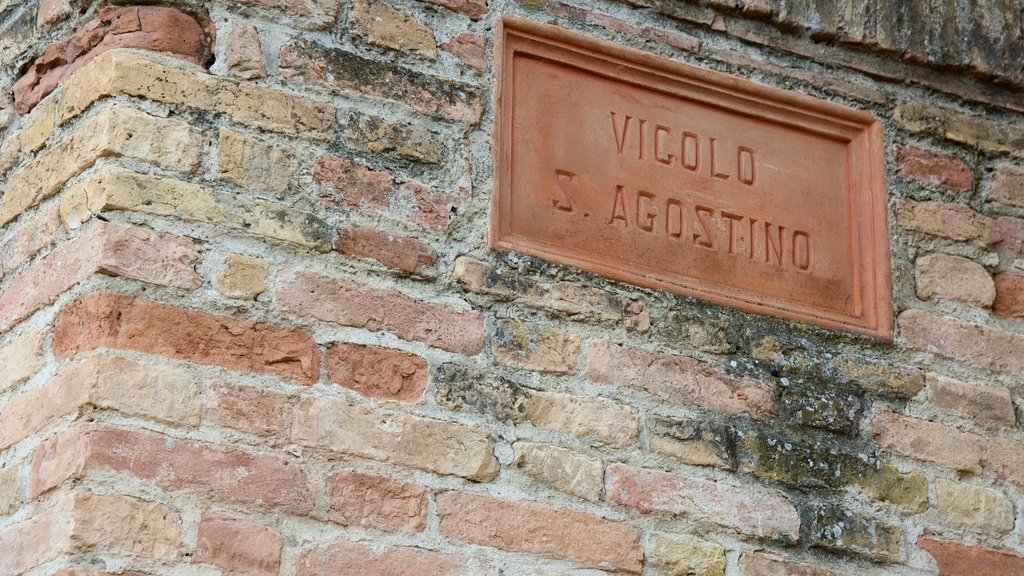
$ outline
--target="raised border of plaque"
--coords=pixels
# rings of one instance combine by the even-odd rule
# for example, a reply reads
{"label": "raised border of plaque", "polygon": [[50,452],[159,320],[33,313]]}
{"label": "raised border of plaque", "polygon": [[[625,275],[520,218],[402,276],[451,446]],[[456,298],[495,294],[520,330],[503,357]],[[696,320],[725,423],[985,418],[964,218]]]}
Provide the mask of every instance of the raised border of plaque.
{"label": "raised border of plaque", "polygon": [[893,340],[892,295],[882,128],[869,113],[685,64],[553,26],[504,15],[496,25],[495,70],[494,190],[491,201],[489,246],[584,269],[618,281],[673,292],[756,313]]}

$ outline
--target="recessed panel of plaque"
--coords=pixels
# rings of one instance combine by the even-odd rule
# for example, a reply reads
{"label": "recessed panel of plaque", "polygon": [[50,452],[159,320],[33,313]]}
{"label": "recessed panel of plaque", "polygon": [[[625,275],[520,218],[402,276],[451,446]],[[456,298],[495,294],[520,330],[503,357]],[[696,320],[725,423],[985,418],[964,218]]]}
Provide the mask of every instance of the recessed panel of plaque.
{"label": "recessed panel of plaque", "polygon": [[582,268],[623,282],[680,293],[749,311],[892,340],[891,286],[881,128],[870,114],[814,98],[771,88],[718,72],[700,69],[546,25],[505,17],[499,30],[495,51],[498,66],[495,186],[491,217],[491,246]]}

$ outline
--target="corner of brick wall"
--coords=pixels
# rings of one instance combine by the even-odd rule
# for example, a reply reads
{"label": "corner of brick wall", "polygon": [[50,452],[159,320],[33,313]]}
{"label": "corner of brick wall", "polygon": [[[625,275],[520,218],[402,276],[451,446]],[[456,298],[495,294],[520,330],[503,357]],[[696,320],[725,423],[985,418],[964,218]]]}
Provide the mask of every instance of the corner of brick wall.
{"label": "corner of brick wall", "polygon": [[[471,574],[542,575],[614,573],[720,576],[942,576],[1023,574],[1024,433],[1019,422],[1024,376],[1024,108],[1019,96],[1020,13],[925,11],[921,2],[799,3],[784,9],[760,0],[690,3],[439,0],[254,0],[109,6],[84,0],[0,2],[0,574],[82,576],[244,573],[262,576]],[[890,344],[743,313],[486,248],[490,185],[494,23],[503,13],[548,22],[653,53],[867,110],[884,123],[897,338]]]}

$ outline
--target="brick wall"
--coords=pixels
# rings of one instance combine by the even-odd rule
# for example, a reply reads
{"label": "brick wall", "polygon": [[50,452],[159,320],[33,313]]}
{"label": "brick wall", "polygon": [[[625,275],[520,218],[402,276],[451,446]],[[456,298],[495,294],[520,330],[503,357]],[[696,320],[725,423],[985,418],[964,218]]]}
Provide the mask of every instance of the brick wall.
{"label": "brick wall", "polygon": [[[1024,573],[1024,430],[1024,115],[1021,12],[1013,1],[955,2],[572,0],[238,0],[135,5],[81,0],[0,1],[0,575],[457,575],[556,576],[610,573],[706,576],[1010,576]],[[494,22],[504,13],[550,23],[666,57],[870,111],[884,125],[897,336],[892,344],[715,306],[486,248],[491,157]]]}

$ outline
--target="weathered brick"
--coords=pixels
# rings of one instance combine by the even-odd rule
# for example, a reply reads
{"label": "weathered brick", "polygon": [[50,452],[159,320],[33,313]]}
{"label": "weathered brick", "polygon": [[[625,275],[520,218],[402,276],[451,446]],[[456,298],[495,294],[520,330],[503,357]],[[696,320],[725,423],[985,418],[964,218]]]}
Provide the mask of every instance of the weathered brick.
{"label": "weathered brick", "polygon": [[896,107],[894,119],[898,126],[914,132],[923,132],[942,136],[951,141],[977,147],[994,152],[1005,152],[1019,156],[1024,154],[1024,128],[1008,122],[960,113],[918,102],[900,102]]}
{"label": "weathered brick", "polygon": [[516,502],[501,500],[488,496],[459,492],[445,492],[436,497],[441,534],[467,543],[493,547],[503,550],[545,555],[577,561],[590,566],[635,573],[641,571],[642,553],[637,532],[627,524],[610,521],[594,515],[532,502]]}
{"label": "weathered brick", "polygon": [[338,229],[335,250],[347,256],[359,258],[371,258],[386,266],[414,274],[426,273],[436,262],[436,254],[430,246],[414,237],[392,233],[376,228],[350,226]]}
{"label": "weathered brick", "polygon": [[328,348],[325,361],[329,381],[355,391],[366,397],[414,403],[421,401],[428,382],[428,373],[427,362],[421,357],[401,351],[375,346],[341,343],[336,343]]}
{"label": "weathered brick", "polygon": [[441,45],[440,49],[453,55],[463,62],[479,72],[485,72],[487,64],[485,43],[482,36],[467,32],[463,32],[451,38],[451,40]]}
{"label": "weathered brick", "polygon": [[93,293],[82,297],[62,310],[55,321],[54,336],[54,349],[58,356],[68,358],[89,350],[108,348],[131,350],[235,370],[271,374],[302,384],[311,384],[317,380],[319,372],[319,353],[316,343],[309,334],[295,330],[162,304],[132,296],[108,293]]}
{"label": "weathered brick", "polygon": [[891,561],[899,558],[904,534],[901,528],[840,506],[822,504],[814,506],[811,512],[812,518],[808,531],[811,545],[831,550],[861,554],[869,557]]}
{"label": "weathered brick", "polygon": [[94,273],[101,273],[129,278],[155,284],[191,289],[201,285],[201,279],[193,268],[200,259],[201,248],[189,240],[137,227],[106,223],[99,223],[74,239],[62,245],[14,279],[0,295],[0,332],[6,331],[38,310],[53,303],[62,293]]}
{"label": "weathered brick", "polygon": [[603,492],[603,465],[601,460],[589,457],[565,448],[526,441],[519,441],[513,444],[515,457],[513,465],[538,481],[560,491],[595,503],[600,500]]}
{"label": "weathered brick", "polygon": [[175,8],[154,6],[138,6],[122,7],[108,6],[101,9],[98,16],[81,27],[65,41],[47,46],[40,57],[35,60],[15,85],[14,93],[18,111],[24,114],[50,93],[67,77],[104,52],[117,48],[130,48],[147,50],[178,58],[201,66],[212,56],[213,24],[208,20],[201,21]]}
{"label": "weathered brick", "polygon": [[898,324],[901,335],[911,347],[931,352],[975,365],[982,366],[998,371],[1024,371],[1024,335],[1005,331],[993,327],[971,323],[949,317],[939,316],[920,310],[907,310],[899,315]]}
{"label": "weathered brick", "polygon": [[534,394],[525,402],[525,415],[535,426],[552,429],[576,436],[593,438],[608,444],[618,446],[627,446],[636,442],[638,436],[639,420],[637,412],[633,408],[609,399],[551,392],[539,392]]}
{"label": "weathered brick", "polygon": [[266,290],[269,270],[269,262],[263,259],[239,254],[230,254],[225,259],[224,268],[214,281],[215,288],[222,294],[230,298],[246,300],[253,300]]}
{"label": "weathered brick", "polygon": [[[58,91],[60,95],[46,100],[26,118],[28,124],[42,123],[57,126],[80,114],[98,100],[124,95],[138,97],[173,105],[188,106],[224,115],[239,124],[273,131],[300,134],[306,138],[322,141],[331,140],[334,130],[335,110],[328,104],[224,77],[210,75],[201,68],[184,63],[156,59],[143,52],[112,50],[97,57],[79,71],[64,80]],[[45,110],[47,102],[55,100],[54,105]]]}
{"label": "weathered brick", "polygon": [[450,305],[428,302],[410,297],[394,289],[375,288],[360,282],[331,277],[287,267],[279,273],[274,293],[274,307],[280,311],[312,316],[321,320],[375,331],[386,330],[405,340],[419,341],[449,351],[471,355],[480,352],[484,342],[482,314],[476,312],[460,310]]}
{"label": "weathered brick", "polygon": [[931,403],[954,411],[977,420],[988,420],[1012,426],[1016,421],[1011,395],[1008,389],[996,386],[964,383],[935,374],[927,374],[928,399]]}
{"label": "weathered brick", "polygon": [[483,108],[482,96],[477,88],[450,80],[422,74],[410,69],[372,60],[340,48],[329,47],[304,39],[295,39],[285,44],[280,53],[279,68],[285,78],[291,80],[299,78],[335,93],[357,92],[368,96],[395,101],[412,107],[421,112],[454,121],[474,124],[480,120]]}
{"label": "weathered brick", "polygon": [[755,418],[764,419],[772,413],[774,391],[771,386],[750,380],[738,380],[716,372],[710,367],[691,358],[647,351],[641,349],[629,348],[606,341],[598,340],[591,342],[587,357],[587,375],[596,382],[639,388],[669,401],[685,405],[695,405],[730,414],[748,414]]}
{"label": "weathered brick", "polygon": [[426,490],[423,486],[395,481],[389,478],[346,471],[333,474],[326,479],[330,497],[330,511],[328,516],[331,521],[347,526],[361,526],[388,531],[421,532],[426,528],[428,503]]}
{"label": "weathered brick", "polygon": [[297,187],[296,179],[299,169],[299,163],[292,151],[263,143],[238,132],[222,127],[219,131],[218,156],[219,177],[244,187],[270,191],[280,194]]}
{"label": "weathered brick", "polygon": [[996,296],[993,305],[993,312],[997,316],[1016,318],[1024,318],[1024,276],[1011,274],[996,274],[994,278]]}
{"label": "weathered brick", "polygon": [[265,436],[281,434],[285,431],[285,419],[289,396],[281,392],[257,387],[237,385],[222,381],[214,381],[209,384],[208,404],[205,415],[206,421],[249,433]]}
{"label": "weathered brick", "polygon": [[6,552],[0,556],[0,573],[15,575],[65,554],[80,554],[93,551],[99,554],[127,554],[169,561],[181,553],[180,518],[165,506],[136,498],[116,494],[104,495],[77,492],[62,496],[50,507],[31,518],[10,526],[0,532],[0,549]]}
{"label": "weathered brick", "polygon": [[931,201],[916,202],[911,200],[899,199],[896,203],[896,212],[897,224],[906,229],[959,241],[969,241],[984,246],[991,244],[990,235],[991,220],[964,205]]}
{"label": "weathered brick", "polygon": [[0,364],[3,368],[0,372],[0,392],[10,389],[24,382],[38,371],[43,366],[43,346],[45,333],[37,331],[27,331],[12,338],[0,348]]}
{"label": "weathered brick", "polygon": [[862,414],[863,393],[856,385],[836,382],[810,377],[792,377],[780,381],[778,385],[778,396],[776,407],[780,415],[799,425],[851,435],[857,435]]}
{"label": "weathered brick", "polygon": [[962,431],[933,422],[896,414],[884,409],[879,409],[872,422],[872,429],[877,443],[881,446],[911,457],[935,463],[956,470],[978,474],[988,472],[1019,485],[1024,485],[1024,445],[1016,441],[996,436],[988,436]]}
{"label": "weathered brick", "polygon": [[837,372],[839,376],[857,384],[866,392],[901,399],[908,399],[914,397],[925,387],[925,375],[923,371],[915,367],[896,365],[865,357],[849,356],[844,355],[828,360],[826,365]]}
{"label": "weathered brick", "polygon": [[250,80],[265,77],[267,73],[266,63],[263,57],[259,33],[253,25],[233,19],[225,47],[225,65],[230,74],[241,79]]}
{"label": "weathered brick", "polygon": [[429,3],[439,5],[454,11],[459,12],[464,14],[473,20],[479,20],[487,10],[487,0],[423,0]]}
{"label": "weathered brick", "polygon": [[258,8],[282,12],[288,15],[299,19],[298,23],[303,23],[315,29],[323,29],[330,28],[337,18],[340,6],[337,2],[330,0],[236,0],[237,3]]}
{"label": "weathered brick", "polygon": [[991,306],[996,296],[995,287],[991,276],[981,265],[962,257],[939,254],[931,254],[918,258],[915,262],[916,289],[918,297],[924,300],[936,298],[957,300],[985,307]]}
{"label": "weathered brick", "polygon": [[926,537],[920,537],[916,544],[935,558],[939,571],[939,576],[1002,576],[1024,573],[1024,556],[1007,551],[995,549]]}
{"label": "weathered brick", "polygon": [[698,39],[687,34],[669,30],[647,26],[640,26],[632,23],[597,11],[568,4],[555,0],[547,0],[543,3],[548,12],[555,16],[567,18],[593,25],[600,26],[614,32],[674,47],[678,49],[695,52],[699,49],[700,43]]}
{"label": "weathered brick", "polygon": [[41,386],[30,389],[9,399],[0,410],[0,446],[6,447],[27,437],[42,429],[56,419],[74,412],[87,404],[151,418],[167,423],[197,426],[203,412],[199,386],[194,379],[178,370],[145,364],[106,354],[95,354],[68,366]]}
{"label": "weathered brick", "polygon": [[435,399],[439,407],[448,410],[470,412],[484,415],[497,420],[517,424],[527,420],[527,406],[535,392],[503,377],[484,373],[452,363],[445,363],[435,368],[432,380],[436,389]]}
{"label": "weathered brick", "polygon": [[565,333],[535,322],[525,322],[518,320],[500,320],[496,323],[492,346],[492,352],[497,362],[512,367],[543,372],[550,372],[566,374],[574,372],[580,352],[581,339],[579,335]]}
{"label": "weathered brick", "polygon": [[349,149],[372,154],[392,152],[403,158],[436,165],[440,160],[443,151],[440,136],[417,124],[407,123],[397,123],[385,118],[353,112],[349,117],[345,125],[345,134],[346,144]]}
{"label": "weathered brick", "polygon": [[75,185],[62,196],[60,210],[61,218],[67,228],[75,229],[96,214],[114,211],[138,212],[210,223],[327,252],[333,244],[333,230],[324,220],[309,212],[292,208],[290,205],[211,190],[199,185],[168,178],[137,174],[120,168],[104,167]]}
{"label": "weathered brick", "polygon": [[8,225],[6,232],[0,239],[0,278],[5,277],[33,257],[44,248],[50,246],[53,242],[60,223],[58,210],[55,206],[51,206],[33,213],[15,225]]}
{"label": "weathered brick", "polygon": [[827,438],[797,440],[764,433],[747,432],[743,439],[744,454],[743,469],[758,476],[801,488],[837,488],[847,486],[857,487],[870,498],[903,506],[914,511],[923,511],[928,506],[928,482],[920,472],[901,473],[890,464],[879,461],[873,454],[860,451],[857,447],[836,443]]}
{"label": "weathered brick", "polygon": [[19,467],[13,463],[0,468],[0,517],[7,516],[22,506],[21,498],[19,494],[18,475]]}
{"label": "weathered brick", "polygon": [[559,282],[549,285],[542,284],[523,275],[517,271],[495,266],[463,256],[456,259],[452,278],[470,292],[490,295],[505,299],[515,299],[536,307],[553,310],[567,314],[572,319],[613,323],[640,332],[646,332],[651,326],[650,314],[642,301],[621,296],[599,288],[585,288],[571,282]]}
{"label": "weathered brick", "polygon": [[702,466],[711,466],[727,470],[734,470],[736,455],[736,434],[734,429],[726,424],[720,424],[710,421],[705,422],[672,418],[651,417],[649,421],[651,432],[649,447],[651,451],[669,455],[686,464]]}
{"label": "weathered brick", "polygon": [[297,560],[295,570],[296,576],[320,576],[328,573],[334,576],[361,576],[371,574],[394,576],[457,576],[464,573],[468,564],[467,559],[420,548],[401,546],[388,547],[379,552],[360,544],[346,541],[336,541],[330,544],[308,547],[301,552]]}
{"label": "weathered brick", "polygon": [[256,576],[276,576],[280,570],[282,543],[281,536],[268,527],[246,520],[222,516],[204,511],[199,525],[196,551],[191,560],[194,563],[212,564],[227,572],[238,572]]}
{"label": "weathered brick", "polygon": [[71,0],[40,0],[37,18],[37,27],[44,29],[57,22],[64,19],[72,13]]}
{"label": "weathered brick", "polygon": [[957,156],[924,149],[914,146],[896,145],[896,160],[899,166],[899,175],[912,178],[932,186],[941,186],[960,191],[971,191],[973,187],[973,175],[970,168],[961,158]]}
{"label": "weathered brick", "polygon": [[651,535],[651,544],[644,561],[672,576],[724,576],[726,567],[725,549],[718,545],[689,535],[679,535],[656,532]]}
{"label": "weathered brick", "polygon": [[632,507],[645,514],[654,511],[668,512],[675,515],[710,521],[748,535],[795,540],[799,535],[800,519],[795,508],[786,498],[757,489],[747,489],[725,485],[712,481],[692,478],[655,470],[640,468],[623,464],[612,464],[606,469],[605,480],[606,498],[611,502]]}
{"label": "weathered brick", "polygon": [[292,441],[309,447],[322,448],[338,453],[377,460],[437,473],[458,476],[477,481],[490,481],[497,475],[499,468],[489,432],[481,428],[394,412],[384,412],[340,398],[303,398],[294,409],[291,432]]}
{"label": "weathered brick", "polygon": [[1019,206],[1024,207],[1024,171],[1020,171],[1009,165],[1000,165],[996,170],[995,174],[990,184],[988,198],[989,200],[1015,206]]}
{"label": "weathered brick", "polygon": [[224,450],[202,442],[175,439],[160,433],[119,428],[100,424],[92,424],[64,430],[41,444],[33,455],[28,487],[28,498],[33,499],[67,481],[81,479],[94,472],[117,472],[152,482],[162,490],[195,492],[213,499],[263,507],[295,514],[308,514],[314,509],[311,485],[296,458],[277,454],[260,454],[229,448]]}
{"label": "weathered brick", "polygon": [[382,0],[354,0],[349,15],[350,28],[356,36],[366,39],[369,43],[403,52],[415,53],[430,59],[436,59],[437,51],[433,31],[427,26],[418,21],[412,14],[395,8]]}
{"label": "weathered brick", "polygon": [[952,526],[973,528],[995,534],[1004,534],[1014,528],[1014,507],[1010,500],[995,490],[941,479],[935,480],[936,508],[942,521]]}
{"label": "weathered brick", "polygon": [[10,176],[0,207],[0,225],[7,223],[29,208],[54,195],[70,179],[94,164],[102,156],[122,156],[154,164],[161,167],[184,172],[192,172],[199,167],[202,145],[198,133],[183,121],[159,118],[123,105],[113,105],[102,110],[81,123],[77,129],[41,154],[19,171]]}
{"label": "weathered brick", "polygon": [[828,569],[808,564],[796,563],[775,555],[759,552],[747,552],[740,557],[739,563],[743,576],[850,576]]}

